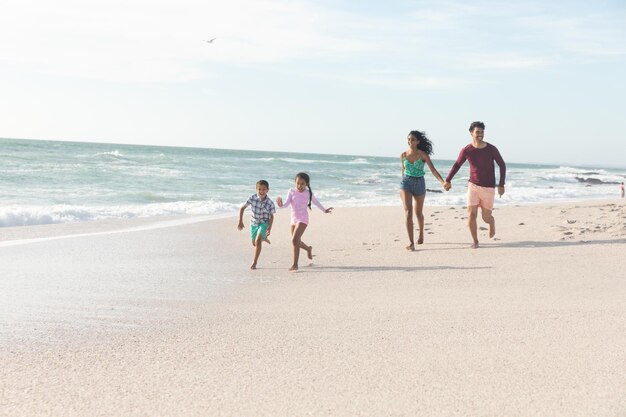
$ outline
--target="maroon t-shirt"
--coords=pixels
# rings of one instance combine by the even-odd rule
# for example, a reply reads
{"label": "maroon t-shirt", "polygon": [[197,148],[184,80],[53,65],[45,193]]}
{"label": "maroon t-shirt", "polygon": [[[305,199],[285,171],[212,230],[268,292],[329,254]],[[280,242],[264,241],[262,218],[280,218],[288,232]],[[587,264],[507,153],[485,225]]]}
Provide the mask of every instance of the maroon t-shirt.
{"label": "maroon t-shirt", "polygon": [[452,179],[466,160],[469,160],[470,171],[469,182],[484,187],[496,187],[494,161],[499,165],[500,172],[499,186],[504,186],[505,182],[506,168],[505,164],[497,148],[487,142],[486,147],[481,149],[477,148],[470,144],[462,149],[455,163],[452,167],[445,181],[450,183]]}

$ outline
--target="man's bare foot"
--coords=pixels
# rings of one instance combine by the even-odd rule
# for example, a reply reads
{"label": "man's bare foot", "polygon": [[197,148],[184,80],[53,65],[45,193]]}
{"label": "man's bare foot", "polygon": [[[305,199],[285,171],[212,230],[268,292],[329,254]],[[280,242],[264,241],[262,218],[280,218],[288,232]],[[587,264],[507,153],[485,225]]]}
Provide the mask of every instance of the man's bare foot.
{"label": "man's bare foot", "polygon": [[479,243],[478,242],[474,242],[470,247],[473,249],[477,249],[479,247]]}
{"label": "man's bare foot", "polygon": [[406,245],[406,250],[410,251],[414,251],[415,250],[414,243],[409,244],[407,247]]}
{"label": "man's bare foot", "polygon": [[496,232],[495,224],[495,220],[493,217],[489,225],[489,237],[492,238],[494,237]]}
{"label": "man's bare foot", "polygon": [[256,263],[255,263],[251,265],[250,268],[251,270],[255,270],[257,269],[256,267]]}
{"label": "man's bare foot", "polygon": [[307,256],[309,260],[312,260],[313,259],[312,250],[312,246],[309,246],[307,250],[306,249],[307,253]]}
{"label": "man's bare foot", "polygon": [[419,245],[423,244],[424,240],[423,236],[420,236],[418,239],[417,244],[418,242],[418,246]]}
{"label": "man's bare foot", "polygon": [[289,271],[296,271],[298,270],[298,266],[296,265],[292,265],[289,269]]}

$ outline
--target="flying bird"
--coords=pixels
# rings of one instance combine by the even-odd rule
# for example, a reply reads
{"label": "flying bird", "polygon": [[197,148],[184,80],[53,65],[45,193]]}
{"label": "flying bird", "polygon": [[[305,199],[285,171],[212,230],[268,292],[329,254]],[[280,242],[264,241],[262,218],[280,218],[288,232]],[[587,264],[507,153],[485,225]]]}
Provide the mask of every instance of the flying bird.
{"label": "flying bird", "polygon": [[207,43],[213,43],[216,38],[213,38],[209,40],[206,40]]}

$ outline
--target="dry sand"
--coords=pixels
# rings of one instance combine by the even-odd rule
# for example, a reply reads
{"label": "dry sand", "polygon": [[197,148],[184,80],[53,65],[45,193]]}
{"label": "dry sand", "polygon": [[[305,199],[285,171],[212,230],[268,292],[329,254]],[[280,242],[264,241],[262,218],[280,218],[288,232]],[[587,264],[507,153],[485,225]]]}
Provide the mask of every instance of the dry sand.
{"label": "dry sand", "polygon": [[626,416],[626,202],[611,201],[496,208],[497,239],[487,239],[487,230],[480,230],[481,248],[472,250],[463,207],[426,207],[426,241],[414,252],[405,251],[406,239],[401,208],[338,208],[329,216],[315,210],[303,240],[314,247],[314,264],[309,266],[303,253],[298,273],[287,272],[291,262],[287,212],[278,213],[269,245],[264,245],[257,271],[248,271],[253,256],[248,231],[236,231],[236,218],[218,219],[144,220],[0,229],[0,415],[15,416],[257,416],[270,415],[361,416]]}

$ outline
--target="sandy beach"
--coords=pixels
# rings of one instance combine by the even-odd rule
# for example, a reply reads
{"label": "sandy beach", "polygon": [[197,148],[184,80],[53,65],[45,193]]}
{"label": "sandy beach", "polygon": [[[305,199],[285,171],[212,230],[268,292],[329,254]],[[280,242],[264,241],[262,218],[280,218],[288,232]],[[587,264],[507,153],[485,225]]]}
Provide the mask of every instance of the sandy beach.
{"label": "sandy beach", "polygon": [[425,243],[408,253],[401,207],[337,208],[330,216],[314,210],[303,240],[313,246],[314,260],[309,266],[303,253],[298,273],[288,272],[291,260],[288,211],[278,212],[269,245],[264,245],[256,272],[248,270],[253,256],[245,214],[246,231],[236,231],[236,217],[211,220],[199,217],[125,220],[0,229],[0,416],[302,416],[625,416],[626,408],[626,201],[622,200],[496,207],[497,235],[488,240],[485,225],[479,222],[481,247],[473,250],[466,224],[466,210],[460,206],[426,207]]}

